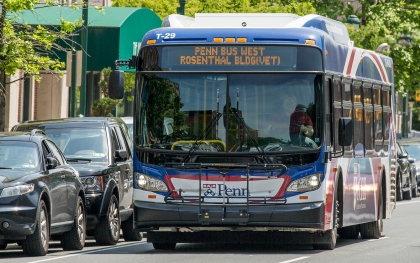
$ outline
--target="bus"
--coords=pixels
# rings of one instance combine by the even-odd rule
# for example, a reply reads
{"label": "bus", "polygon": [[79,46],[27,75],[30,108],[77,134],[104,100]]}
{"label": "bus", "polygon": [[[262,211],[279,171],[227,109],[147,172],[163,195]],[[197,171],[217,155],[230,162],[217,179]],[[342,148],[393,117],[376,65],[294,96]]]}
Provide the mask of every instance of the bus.
{"label": "bus", "polygon": [[337,237],[352,239],[378,239],[383,231],[383,220],[390,218],[396,204],[395,190],[397,173],[394,110],[393,62],[391,57],[354,47],[344,23],[316,15],[299,16],[292,14],[196,14],[194,18],[180,15],[171,15],[164,19],[162,26],[146,33],[138,51],[132,58],[117,61],[109,80],[109,95],[120,99],[124,94],[124,67],[135,69],[135,85],[133,183],[134,230],[147,232],[147,241],[152,243],[155,249],[174,249],[177,243],[237,243],[310,244],[316,249],[332,250],[336,245]]}

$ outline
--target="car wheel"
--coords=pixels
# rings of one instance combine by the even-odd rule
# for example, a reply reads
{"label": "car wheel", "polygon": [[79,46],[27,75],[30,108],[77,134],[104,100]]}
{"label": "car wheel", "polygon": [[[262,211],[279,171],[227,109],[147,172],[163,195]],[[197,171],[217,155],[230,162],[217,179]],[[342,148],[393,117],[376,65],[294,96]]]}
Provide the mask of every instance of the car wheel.
{"label": "car wheel", "polygon": [[101,219],[95,230],[95,239],[98,245],[116,245],[120,237],[120,223],[119,206],[118,201],[115,195],[112,195],[109,204],[108,208],[107,215]]}
{"label": "car wheel", "polygon": [[401,201],[403,198],[402,187],[401,176],[402,175],[398,174],[396,188],[396,199],[397,201]]}
{"label": "car wheel", "polygon": [[153,243],[153,247],[156,249],[168,250],[172,250],[175,249],[176,245],[176,243]]}
{"label": "car wheel", "polygon": [[39,206],[37,214],[37,221],[35,226],[35,230],[33,234],[28,236],[25,240],[22,241],[22,248],[25,255],[30,256],[43,256],[47,254],[49,246],[49,220],[46,206],[44,201],[41,199]]}
{"label": "car wheel", "polygon": [[409,180],[408,190],[409,188],[409,190],[404,192],[403,195],[405,196],[403,196],[405,200],[411,200],[412,198],[412,192],[411,188],[412,190],[411,175],[408,180]]}
{"label": "car wheel", "polygon": [[123,235],[124,240],[127,241],[141,241],[143,237],[143,233],[138,231],[134,231],[133,228],[133,216],[132,214],[129,218],[121,223],[121,227]]}
{"label": "car wheel", "polygon": [[82,250],[85,244],[86,234],[86,226],[85,207],[81,197],[78,197],[77,207],[75,212],[73,226],[71,230],[62,234],[61,241],[62,246],[64,251],[75,250]]}
{"label": "car wheel", "polygon": [[417,186],[417,176],[415,179],[414,187],[413,185],[412,192],[412,197],[417,197],[418,195],[417,191],[418,193]]}

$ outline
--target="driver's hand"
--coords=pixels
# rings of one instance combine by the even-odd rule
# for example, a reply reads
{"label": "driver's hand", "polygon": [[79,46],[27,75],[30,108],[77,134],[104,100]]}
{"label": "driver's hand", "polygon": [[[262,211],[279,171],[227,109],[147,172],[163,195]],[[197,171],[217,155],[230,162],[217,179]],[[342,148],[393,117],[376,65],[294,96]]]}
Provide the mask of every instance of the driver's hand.
{"label": "driver's hand", "polygon": [[302,126],[301,124],[300,129],[303,135],[307,135],[307,134],[309,130],[308,128],[303,125]]}

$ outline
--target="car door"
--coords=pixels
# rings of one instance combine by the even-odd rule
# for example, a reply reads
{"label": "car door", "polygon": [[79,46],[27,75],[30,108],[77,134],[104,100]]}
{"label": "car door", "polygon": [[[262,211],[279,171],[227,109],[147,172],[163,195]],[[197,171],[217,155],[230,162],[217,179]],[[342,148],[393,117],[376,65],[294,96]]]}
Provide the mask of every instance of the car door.
{"label": "car door", "polygon": [[[127,146],[126,140],[125,140],[120,127],[118,126],[111,126],[112,134],[113,148],[114,154],[114,159],[115,165],[117,165],[120,172],[120,178],[119,183],[120,191],[120,208],[125,210],[131,207],[132,203],[132,180],[129,179],[132,173],[132,167],[130,154],[130,150]],[[128,157],[124,159],[116,157],[116,151],[119,150],[126,151]]]}
{"label": "car door", "polygon": [[77,174],[73,168],[68,165],[66,160],[58,146],[51,140],[46,140],[47,143],[54,156],[58,161],[59,165],[57,168],[61,170],[61,177],[65,180],[67,192],[67,196],[66,201],[67,201],[66,208],[66,214],[69,214],[70,220],[73,216],[75,211],[74,210],[76,206],[78,195],[77,186],[78,180]]}
{"label": "car door", "polygon": [[66,184],[65,175],[62,170],[60,164],[54,168],[48,168],[47,164],[47,158],[51,157],[55,158],[54,154],[48,145],[45,139],[42,143],[43,155],[45,166],[46,172],[48,176],[49,182],[50,195],[51,205],[51,226],[52,228],[60,226],[63,222],[71,220],[69,217],[67,209],[67,188]]}

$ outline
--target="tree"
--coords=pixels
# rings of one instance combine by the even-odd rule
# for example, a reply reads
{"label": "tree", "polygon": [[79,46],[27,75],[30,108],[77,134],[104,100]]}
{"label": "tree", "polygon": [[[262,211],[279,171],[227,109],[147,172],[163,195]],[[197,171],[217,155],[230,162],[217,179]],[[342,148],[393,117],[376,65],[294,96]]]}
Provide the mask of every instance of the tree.
{"label": "tree", "polygon": [[[185,15],[193,17],[197,13],[294,13],[299,15],[303,15],[311,13],[315,13],[315,9],[310,1],[298,1],[288,0],[290,1],[272,0],[269,1],[265,0],[188,0],[185,9]],[[159,15],[159,17],[163,19],[170,14],[176,14],[176,9],[179,5],[179,0],[164,0],[160,1],[150,0],[113,0],[113,6],[140,7],[145,7],[150,9]]]}
{"label": "tree", "polygon": [[[417,4],[411,4],[407,1],[389,0],[385,2],[378,0],[376,5],[371,5],[366,1],[364,2],[365,6],[362,8],[364,12],[357,15],[365,22],[359,29],[355,30],[349,26],[350,39],[354,40],[356,46],[371,50],[375,50],[382,43],[386,43],[390,44],[390,53],[385,53],[393,59],[394,67],[394,81],[396,90],[403,93],[406,90],[416,90],[420,79],[418,72],[420,71],[420,54],[419,45],[420,29],[417,27],[420,22],[420,9]],[[403,38],[409,38],[409,42],[408,40]]]}
{"label": "tree", "polygon": [[[30,10],[34,12],[39,8],[44,8],[54,3],[39,5],[40,0],[21,0],[17,1],[11,0],[0,1],[1,14],[0,12],[0,34],[1,38],[0,45],[0,72],[3,72],[7,75],[13,75],[22,69],[22,77],[33,76],[39,82],[41,78],[40,72],[43,71],[47,74],[55,73],[62,77],[63,73],[61,70],[65,68],[65,63],[60,61],[57,55],[57,51],[65,51],[69,48],[58,45],[58,40],[62,40],[68,43],[72,40],[67,36],[82,25],[83,21],[80,19],[77,21],[67,21],[62,18],[60,28],[48,28],[44,26],[17,22],[23,20],[20,12],[24,10]],[[5,89],[1,82],[0,94],[5,96]],[[74,5],[73,8],[78,8]]]}
{"label": "tree", "polygon": [[[102,70],[102,75],[100,80],[98,83],[100,90],[102,94],[102,98],[93,102],[91,108],[91,115],[98,117],[105,117],[112,116],[112,112],[121,101],[122,100],[116,100],[109,98],[108,89],[109,77],[112,69],[109,67]],[[134,89],[135,73],[131,72],[124,72],[124,92],[129,93]],[[128,101],[132,101],[134,99],[132,95],[127,98]]]}

